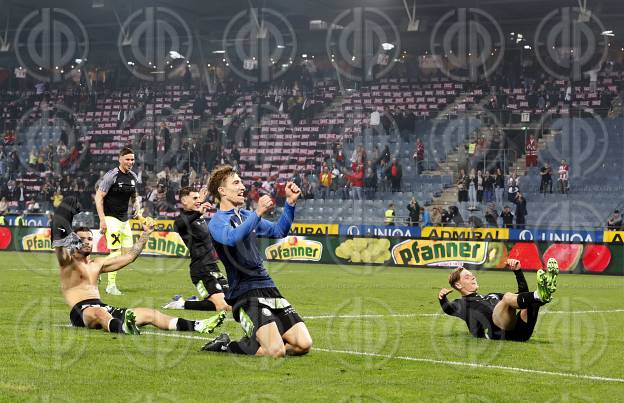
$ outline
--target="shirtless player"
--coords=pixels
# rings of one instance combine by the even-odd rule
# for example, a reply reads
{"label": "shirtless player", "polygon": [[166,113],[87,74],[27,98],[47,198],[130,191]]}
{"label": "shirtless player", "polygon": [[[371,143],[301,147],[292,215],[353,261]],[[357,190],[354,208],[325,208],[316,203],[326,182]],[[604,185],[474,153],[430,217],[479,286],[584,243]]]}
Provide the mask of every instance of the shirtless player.
{"label": "shirtless player", "polygon": [[[119,270],[136,260],[154,229],[153,221],[147,218],[143,225],[143,231],[139,239],[129,252],[119,256],[92,259],[90,256],[93,244],[93,234],[88,227],[78,227],[73,233],[70,226],[73,214],[67,215],[67,209],[58,208],[53,221],[53,245],[59,264],[63,296],[71,309],[70,316],[71,324],[76,327],[86,327],[92,329],[103,329],[109,332],[132,334],[140,334],[138,327],[150,324],[162,330],[195,331],[202,333],[212,333],[216,327],[221,325],[225,317],[224,311],[208,319],[196,321],[168,316],[150,308],[116,308],[101,302],[98,286],[98,278],[100,274]],[[65,234],[70,234],[62,239],[58,239]]]}

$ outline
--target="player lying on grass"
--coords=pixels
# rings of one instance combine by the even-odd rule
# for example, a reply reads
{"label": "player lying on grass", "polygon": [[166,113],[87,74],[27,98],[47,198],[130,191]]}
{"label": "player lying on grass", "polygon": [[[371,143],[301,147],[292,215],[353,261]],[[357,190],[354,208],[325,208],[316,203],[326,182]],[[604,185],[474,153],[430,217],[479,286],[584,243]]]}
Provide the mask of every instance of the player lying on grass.
{"label": "player lying on grass", "polygon": [[312,340],[305,324],[293,307],[281,294],[263,264],[263,259],[257,245],[256,236],[279,238],[287,236],[294,218],[294,208],[301,191],[295,184],[290,182],[286,184],[286,201],[283,213],[279,220],[275,223],[262,219],[263,215],[274,208],[272,200],[268,195],[260,198],[255,212],[243,209],[245,202],[245,187],[236,171],[230,166],[217,167],[212,173],[209,180],[208,189],[219,205],[219,209],[208,224],[215,248],[226,269],[230,289],[226,293],[226,302],[232,306],[234,319],[240,323],[245,333],[245,337],[238,341],[231,341],[228,335],[224,333],[204,346],[203,350],[262,356],[281,357],[288,355],[303,355],[311,350]]}
{"label": "player lying on grass", "polygon": [[465,321],[471,334],[475,337],[501,340],[528,341],[532,334],[538,317],[539,308],[552,300],[552,295],[556,290],[557,285],[558,267],[557,261],[552,258],[547,261],[547,272],[540,269],[537,273],[537,291],[530,292],[518,260],[512,259],[507,260],[507,267],[514,271],[518,285],[518,293],[495,293],[484,295],[478,294],[479,287],[475,275],[461,267],[455,268],[449,277],[449,285],[460,293],[462,297],[451,302],[447,301],[447,296],[453,290],[442,288],[438,296],[441,307],[446,314],[457,317]]}
{"label": "player lying on grass", "polygon": [[186,300],[178,294],[170,302],[163,306],[163,309],[183,309],[213,311],[231,310],[230,306],[225,302],[225,291],[229,289],[227,280],[219,270],[217,263],[217,257],[206,222],[203,216],[211,206],[205,202],[208,190],[204,189],[199,192],[190,187],[182,187],[178,193],[181,206],[180,215],[175,219],[174,228],[189,249],[191,259],[190,266],[190,274],[191,280],[202,299],[198,300],[191,299]]}
{"label": "player lying on grass", "polygon": [[[138,327],[150,324],[162,330],[197,331],[203,333],[212,333],[223,321],[225,317],[224,312],[205,320],[196,321],[168,316],[150,308],[135,308],[129,309],[113,307],[101,302],[98,286],[98,276],[102,273],[107,273],[121,269],[137,259],[154,228],[152,219],[146,219],[143,225],[143,231],[137,243],[125,254],[118,256],[92,259],[90,256],[93,244],[93,234],[88,227],[78,227],[73,233],[69,225],[73,217],[62,214],[69,209],[57,209],[52,222],[53,236],[53,244],[60,268],[61,286],[64,298],[71,308],[70,317],[71,324],[76,327],[85,327],[95,329],[103,329],[109,332],[132,334],[140,334]],[[62,234],[68,234],[62,238]]]}

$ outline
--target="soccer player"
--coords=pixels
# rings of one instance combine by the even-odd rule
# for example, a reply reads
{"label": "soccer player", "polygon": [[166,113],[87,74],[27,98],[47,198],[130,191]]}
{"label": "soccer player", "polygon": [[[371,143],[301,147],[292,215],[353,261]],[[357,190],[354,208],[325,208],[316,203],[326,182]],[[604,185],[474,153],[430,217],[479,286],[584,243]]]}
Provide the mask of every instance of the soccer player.
{"label": "soccer player", "polygon": [[530,292],[518,260],[508,258],[506,266],[514,272],[518,285],[518,293],[495,293],[483,295],[477,293],[479,288],[476,277],[469,271],[462,267],[455,268],[449,277],[449,285],[460,293],[462,297],[451,302],[447,301],[447,295],[453,291],[445,288],[440,291],[438,296],[441,307],[446,314],[457,317],[465,321],[471,334],[475,337],[499,340],[528,341],[532,334],[538,317],[539,308],[552,300],[552,295],[556,290],[557,285],[558,267],[557,261],[552,258],[547,261],[547,272],[540,269],[537,273],[537,291]]}
{"label": "soccer player", "polygon": [[266,195],[260,198],[255,212],[243,209],[245,202],[245,187],[236,171],[229,164],[217,168],[212,172],[209,180],[208,189],[219,205],[219,209],[208,225],[213,241],[214,247],[225,266],[230,287],[225,296],[227,302],[232,306],[234,319],[240,323],[246,336],[238,341],[231,341],[228,335],[224,333],[204,346],[201,350],[263,356],[280,357],[287,355],[302,355],[311,351],[312,339],[304,322],[292,306],[280,293],[263,264],[263,259],[256,242],[256,236],[279,238],[287,236],[294,218],[295,205],[301,193],[299,188],[292,182],[287,183],[285,188],[286,198],[283,214],[275,224],[261,217],[274,208],[272,199]]}
{"label": "soccer player", "polygon": [[72,220],[72,206],[56,210],[52,225],[53,237],[53,245],[60,268],[62,294],[71,308],[70,315],[71,324],[76,327],[86,327],[92,329],[103,329],[109,332],[132,334],[140,334],[139,327],[150,324],[163,330],[196,331],[202,333],[211,333],[225,320],[225,311],[208,319],[196,321],[168,316],[150,308],[118,308],[108,305],[101,301],[97,283],[99,274],[117,271],[135,261],[143,249],[154,228],[153,221],[149,218],[144,221],[142,233],[137,243],[126,253],[112,257],[92,259],[90,256],[93,243],[93,234],[88,227],[78,227],[73,233],[70,224]]}
{"label": "soccer player", "polygon": [[[137,187],[140,183],[138,176],[132,171],[135,161],[134,151],[128,147],[123,147],[119,153],[119,166],[107,172],[101,179],[95,195],[95,202],[100,224],[100,232],[107,238],[107,246],[110,251],[109,257],[116,257],[128,252],[133,244],[132,232],[128,219],[128,210],[129,202],[133,204],[134,218],[141,218],[141,199],[137,195]],[[105,292],[112,295],[122,295],[116,283],[117,272],[111,271],[108,275],[108,281]]]}
{"label": "soccer player", "polygon": [[191,256],[190,271],[191,280],[202,299],[198,300],[185,300],[180,296],[175,296],[172,301],[162,307],[166,309],[185,309],[211,311],[231,310],[230,306],[225,302],[225,293],[229,289],[227,280],[221,273],[216,263],[217,259],[207,224],[203,217],[210,205],[206,202],[207,190],[203,189],[199,192],[190,187],[182,187],[178,193],[181,206],[180,215],[175,219],[174,228],[188,248]]}

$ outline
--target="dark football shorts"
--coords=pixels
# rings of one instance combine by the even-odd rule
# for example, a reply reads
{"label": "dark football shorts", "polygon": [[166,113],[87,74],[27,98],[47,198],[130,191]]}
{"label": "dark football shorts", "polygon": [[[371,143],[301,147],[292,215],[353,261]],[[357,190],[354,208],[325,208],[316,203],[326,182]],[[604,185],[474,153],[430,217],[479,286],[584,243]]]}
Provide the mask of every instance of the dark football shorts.
{"label": "dark football shorts", "polygon": [[235,320],[239,322],[246,336],[255,341],[256,329],[275,321],[281,336],[285,333],[293,326],[303,320],[287,300],[283,298],[277,288],[264,288],[252,290],[245,294],[237,300],[233,307],[233,315]]}
{"label": "dark football shorts", "polygon": [[230,289],[227,280],[220,271],[216,263],[206,265],[202,265],[199,269],[192,266],[190,272],[191,279],[197,290],[201,299],[205,299],[214,294],[224,293]]}
{"label": "dark football shorts", "polygon": [[[70,319],[72,326],[77,327],[84,327],[86,326],[83,320],[83,311],[88,308],[93,307],[99,307],[104,309],[115,318],[118,319],[123,320],[125,316],[126,308],[118,308],[110,306],[104,303],[98,299],[87,299],[89,300],[84,300],[76,304],[71,310],[70,315]],[[96,328],[101,328],[101,325]]]}

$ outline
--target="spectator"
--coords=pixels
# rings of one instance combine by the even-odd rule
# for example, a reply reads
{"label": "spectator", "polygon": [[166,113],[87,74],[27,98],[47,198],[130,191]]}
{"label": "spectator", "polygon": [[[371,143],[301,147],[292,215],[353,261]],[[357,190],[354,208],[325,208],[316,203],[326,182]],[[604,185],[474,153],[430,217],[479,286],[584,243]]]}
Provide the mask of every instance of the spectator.
{"label": "spectator", "polygon": [[351,187],[352,194],[351,195],[354,200],[363,200],[362,195],[362,188],[364,184],[364,171],[362,163],[357,163],[351,175],[347,176],[350,183]]}
{"label": "spectator", "polygon": [[505,206],[502,211],[500,215],[501,218],[503,222],[503,227],[506,228],[513,229],[513,226],[514,216],[509,206]]}
{"label": "spectator", "polygon": [[497,168],[496,170],[494,186],[495,188],[495,193],[496,205],[498,206],[502,206],[503,204],[503,197],[505,185],[504,175],[503,174],[501,168]]}
{"label": "spectator", "polygon": [[442,223],[442,215],[439,208],[434,206],[431,210],[431,214],[430,219],[432,227],[433,226],[440,226]]}
{"label": "spectator", "polygon": [[384,224],[387,226],[393,226],[395,222],[395,208],[393,203],[390,203],[387,210],[385,211],[384,216]]}
{"label": "spectator", "polygon": [[416,161],[417,165],[417,174],[421,174],[424,169],[423,162],[424,164],[425,150],[424,145],[419,137],[418,139],[417,137],[415,151],[413,155],[413,159]]}
{"label": "spectator", "polygon": [[397,192],[401,190],[402,168],[397,158],[396,157],[392,159],[392,163],[389,168],[389,176],[392,188],[392,191]]}
{"label": "spectator", "polygon": [[6,197],[2,197],[0,200],[0,215],[2,215],[6,214],[9,208],[9,205],[7,200]]}
{"label": "spectator", "polygon": [[526,200],[523,196],[521,192],[517,192],[516,197],[514,202],[516,205],[515,217],[516,219],[516,229],[523,229],[525,226],[525,218],[527,214]]}
{"label": "spectator", "polygon": [[558,170],[559,176],[559,189],[562,194],[565,194],[569,192],[569,166],[566,161],[567,160],[562,160]]}
{"label": "spectator", "polygon": [[364,194],[365,199],[372,200],[374,195],[375,190],[377,186],[377,177],[371,166],[368,166],[366,175],[364,179],[364,190],[365,196]]}
{"label": "spectator", "polygon": [[423,207],[422,209],[421,207],[421,211],[423,218],[422,223],[423,221],[423,226],[430,226],[432,225],[431,220],[431,215],[429,211]]}
{"label": "spectator", "polygon": [[457,181],[458,195],[458,201],[460,204],[468,202],[469,198],[468,193],[469,183],[469,179],[466,175],[464,169],[460,169]]}
{"label": "spectator", "polygon": [[459,227],[464,225],[464,221],[463,218],[460,213],[458,208],[455,206],[450,206],[448,210],[448,215],[447,224],[452,225]]}
{"label": "spectator", "polygon": [[419,226],[420,214],[421,209],[415,197],[412,197],[412,198],[410,202],[407,206],[407,207],[409,214],[409,226]]}
{"label": "spectator", "polygon": [[495,180],[493,175],[488,171],[486,171],[484,177],[483,182],[484,194],[483,198],[485,203],[491,203],[494,199],[494,188]]}
{"label": "spectator", "polygon": [[622,215],[620,214],[619,210],[615,209],[608,219],[607,224],[607,229],[610,230],[621,230],[623,221]]}
{"label": "spectator", "polygon": [[63,199],[63,196],[60,190],[57,190],[52,197],[52,204],[54,208],[57,208],[61,203]]}
{"label": "spectator", "polygon": [[497,220],[498,218],[498,214],[496,210],[495,204],[491,202],[487,204],[486,209],[484,216],[487,224],[488,224],[488,227],[497,228],[498,224]]}
{"label": "spectator", "polygon": [[15,222],[15,226],[22,227],[27,226],[26,220],[25,216],[27,212],[25,211],[21,211],[19,215],[16,217]]}
{"label": "spectator", "polygon": [[469,205],[468,210],[477,210],[477,192],[478,180],[474,169],[471,169],[470,174],[468,178],[468,191]]}
{"label": "spectator", "polygon": [[319,177],[319,184],[320,198],[325,200],[328,196],[331,188],[332,182],[332,174],[329,170],[327,164],[323,164]]}
{"label": "spectator", "polygon": [[552,169],[547,161],[540,170],[541,181],[540,184],[540,192],[545,194],[548,190],[552,194]]}
{"label": "spectator", "polygon": [[31,214],[34,213],[39,213],[40,211],[40,206],[38,202],[33,198],[26,203],[26,209],[27,213]]}
{"label": "spectator", "polygon": [[12,197],[13,201],[17,201],[18,203],[18,208],[21,212],[25,209],[26,199],[26,195],[23,182],[19,181],[16,188],[14,188]]}
{"label": "spectator", "polygon": [[519,192],[519,178],[518,178],[516,173],[515,172],[509,177],[507,185],[508,189],[508,200],[513,203],[515,203],[517,193]]}
{"label": "spectator", "polygon": [[527,169],[531,167],[537,167],[538,163],[537,156],[538,147],[537,142],[533,135],[530,135],[526,143],[525,148],[526,159],[525,160]]}
{"label": "spectator", "polygon": [[376,171],[377,179],[377,190],[381,192],[387,191],[389,187],[388,170],[388,166],[387,162],[383,159],[381,159],[377,168],[377,173]]}
{"label": "spectator", "polygon": [[477,201],[479,204],[483,202],[484,194],[484,176],[481,170],[477,170],[477,176],[476,174],[477,184]]}

